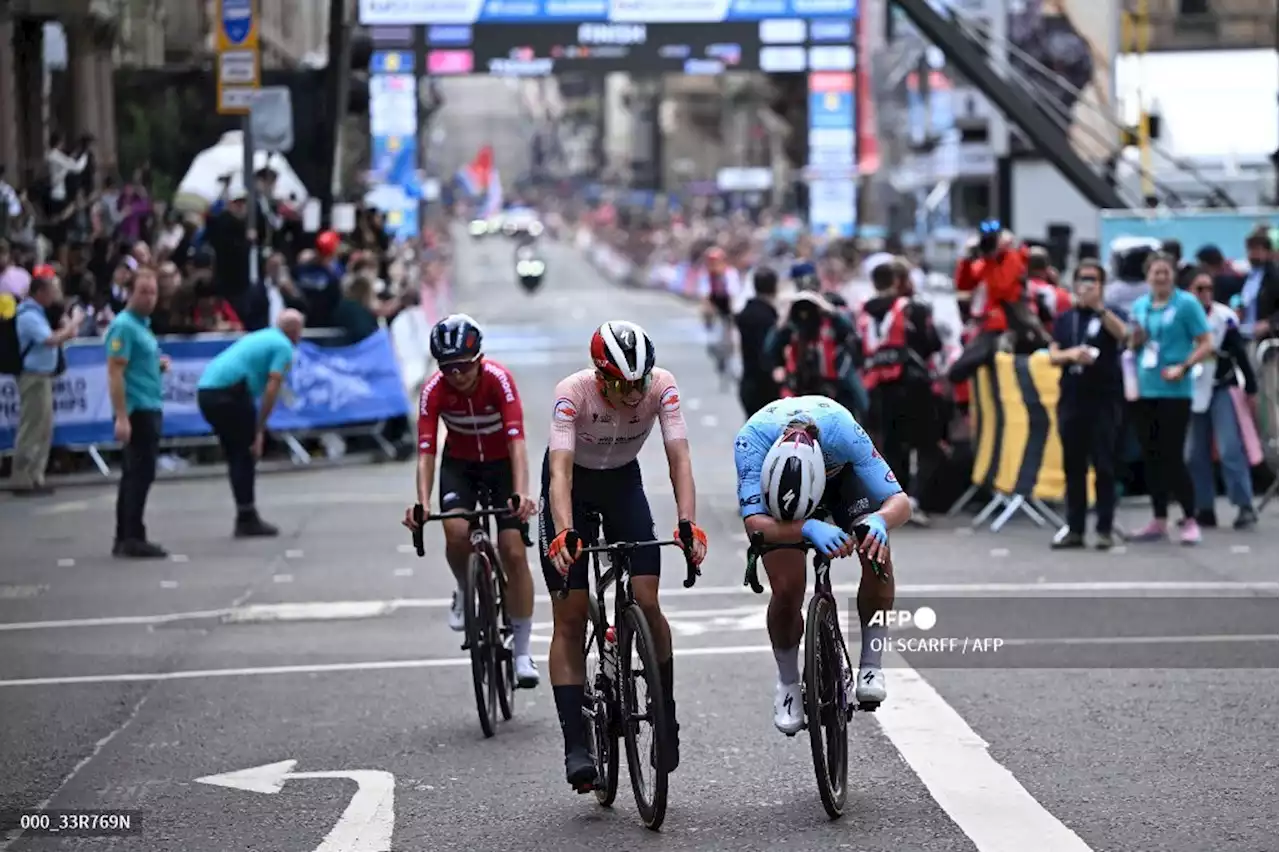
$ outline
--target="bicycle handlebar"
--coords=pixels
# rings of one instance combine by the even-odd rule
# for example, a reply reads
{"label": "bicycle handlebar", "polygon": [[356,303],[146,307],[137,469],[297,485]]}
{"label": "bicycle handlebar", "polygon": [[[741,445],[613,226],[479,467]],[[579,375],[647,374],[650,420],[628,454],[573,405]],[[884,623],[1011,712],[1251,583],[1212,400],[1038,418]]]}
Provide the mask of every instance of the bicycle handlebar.
{"label": "bicycle handlebar", "polygon": [[[750,535],[750,545],[747,552],[747,565],[743,584],[750,587],[755,594],[763,594],[763,587],[758,578],[758,559],[768,552],[779,550],[796,550],[803,551],[816,550],[816,546],[808,540],[796,542],[768,543],[764,542],[764,532],[756,531]],[[857,524],[852,533],[860,546],[870,528],[865,524]],[[830,558],[820,552],[816,552],[814,558],[814,566],[830,565]],[[882,564],[876,561],[870,563],[878,577],[883,581],[888,579]]]}
{"label": "bicycle handlebar", "polygon": [[[673,546],[683,549],[686,565],[686,578],[683,584],[686,589],[692,587],[701,573],[700,567],[693,562],[692,553],[694,537],[692,523],[682,519],[678,524],[678,538],[669,540],[657,540],[641,542],[616,542],[580,547],[581,538],[572,530],[566,537],[566,546],[571,550],[578,549],[579,554],[625,552],[650,547]],[[562,588],[558,598],[565,599],[569,591],[569,573],[563,576]]]}
{"label": "bicycle handlebar", "polygon": [[[413,516],[416,528],[412,530],[412,539],[417,555],[422,558],[425,554],[423,530],[426,522],[447,520],[456,518],[471,521],[489,517],[506,517],[512,515],[520,506],[519,495],[511,495],[510,505],[505,507],[438,513],[427,513],[421,503],[413,507]],[[532,547],[533,543],[530,537],[528,523],[523,523],[520,529],[523,544],[527,547]]]}

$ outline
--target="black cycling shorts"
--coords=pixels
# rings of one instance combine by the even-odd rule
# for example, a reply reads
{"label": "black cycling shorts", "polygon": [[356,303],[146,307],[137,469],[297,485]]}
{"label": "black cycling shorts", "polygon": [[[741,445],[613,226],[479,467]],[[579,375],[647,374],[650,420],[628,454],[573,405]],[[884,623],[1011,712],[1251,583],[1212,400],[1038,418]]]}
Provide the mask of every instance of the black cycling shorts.
{"label": "black cycling shorts", "polygon": [[[460,510],[466,511],[476,509],[481,492],[487,491],[489,497],[496,505],[491,508],[502,507],[513,493],[513,476],[509,459],[490,461],[469,461],[441,455],[439,465],[439,503],[441,513]],[[508,515],[496,518],[498,530],[519,530],[522,525],[516,517]]]}
{"label": "black cycling shorts", "polygon": [[852,464],[846,464],[835,476],[827,480],[822,499],[814,516],[824,519],[848,532],[852,532],[853,527],[858,520],[880,508],[880,504],[872,505],[871,498],[858,479]]}
{"label": "black cycling shorts", "polygon": [[733,314],[731,300],[729,294],[719,294],[713,293],[708,298],[718,314],[727,320],[732,318]]}
{"label": "black cycling shorts", "polygon": [[[593,512],[602,516],[605,541],[656,541],[654,523],[643,487],[639,462],[635,460],[619,468],[599,470],[573,466],[572,505],[573,525],[587,545],[594,542],[599,532],[587,517]],[[556,535],[549,497],[550,474],[548,453],[543,460],[539,521],[539,542],[542,568],[549,592],[560,592],[564,587],[564,579],[548,557],[548,548]],[[661,566],[660,548],[653,547],[635,550],[631,554],[630,572],[632,576],[660,576]],[[589,557],[585,553],[569,569],[569,588],[586,590],[589,584]]]}

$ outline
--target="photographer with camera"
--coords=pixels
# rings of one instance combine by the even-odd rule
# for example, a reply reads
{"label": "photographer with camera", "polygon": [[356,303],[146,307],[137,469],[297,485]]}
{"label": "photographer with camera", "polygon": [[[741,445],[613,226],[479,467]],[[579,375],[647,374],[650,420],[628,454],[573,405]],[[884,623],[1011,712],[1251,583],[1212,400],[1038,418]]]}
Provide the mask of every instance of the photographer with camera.
{"label": "photographer with camera", "polygon": [[1025,281],[1027,274],[1027,250],[1015,245],[1014,236],[993,219],[982,222],[978,242],[957,266],[955,286],[958,294],[968,294],[969,318],[977,326],[977,334],[947,373],[952,384],[966,381],[984,364],[989,362],[997,349],[1003,347],[1025,354],[1047,346],[1049,338],[1040,320],[1039,309],[1028,297]]}
{"label": "photographer with camera", "polygon": [[859,342],[852,322],[822,295],[812,291],[802,291],[795,295],[788,308],[780,313],[778,326],[766,341],[766,363],[775,364],[774,378],[780,386],[783,398],[811,395],[825,396],[836,401],[862,419],[868,410],[866,393],[857,374]]}

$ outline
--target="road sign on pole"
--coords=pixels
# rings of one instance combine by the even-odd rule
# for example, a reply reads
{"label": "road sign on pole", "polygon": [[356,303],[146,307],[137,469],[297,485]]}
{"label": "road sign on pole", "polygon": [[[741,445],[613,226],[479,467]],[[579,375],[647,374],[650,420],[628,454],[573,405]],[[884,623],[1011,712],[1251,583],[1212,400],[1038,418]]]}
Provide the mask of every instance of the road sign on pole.
{"label": "road sign on pole", "polygon": [[249,115],[254,93],[260,86],[259,0],[216,0],[217,107],[220,114],[237,115]]}
{"label": "road sign on pole", "polygon": [[272,86],[259,89],[254,97],[250,115],[254,149],[275,152],[290,152],[294,144],[294,132],[290,88],[283,86]]}

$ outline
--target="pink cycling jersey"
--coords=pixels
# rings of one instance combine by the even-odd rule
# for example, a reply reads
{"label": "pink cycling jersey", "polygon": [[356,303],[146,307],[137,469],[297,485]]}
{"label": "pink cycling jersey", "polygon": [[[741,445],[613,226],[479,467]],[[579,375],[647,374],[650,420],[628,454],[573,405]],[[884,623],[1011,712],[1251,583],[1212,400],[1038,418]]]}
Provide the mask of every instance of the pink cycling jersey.
{"label": "pink cycling jersey", "polygon": [[557,385],[550,437],[549,449],[573,451],[575,465],[596,470],[620,468],[636,459],[656,420],[660,423],[664,442],[687,439],[687,428],[680,408],[679,391],[670,371],[654,368],[650,385],[638,406],[616,408],[608,403],[598,388],[595,369],[585,369],[567,377]]}

